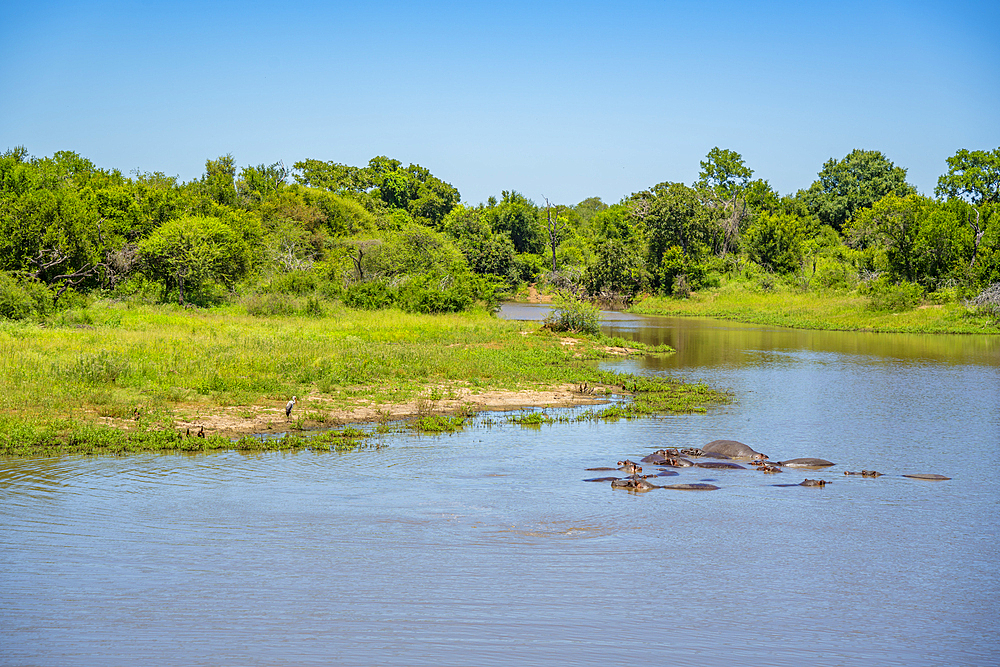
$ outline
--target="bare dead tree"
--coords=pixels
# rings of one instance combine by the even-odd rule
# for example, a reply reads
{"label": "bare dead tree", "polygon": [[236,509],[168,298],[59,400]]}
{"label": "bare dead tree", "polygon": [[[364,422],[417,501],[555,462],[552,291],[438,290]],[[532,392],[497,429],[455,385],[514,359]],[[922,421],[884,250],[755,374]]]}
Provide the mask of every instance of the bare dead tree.
{"label": "bare dead tree", "polygon": [[299,247],[294,241],[287,239],[283,239],[277,251],[275,259],[282,267],[285,272],[308,270],[314,265],[314,258],[311,254],[304,257],[299,257]]}
{"label": "bare dead tree", "polygon": [[970,264],[971,269],[974,265],[978,255],[978,249],[985,231],[980,227],[980,213],[978,208],[974,207],[976,218],[973,222],[970,217],[968,221],[974,233],[974,252]]}
{"label": "bare dead tree", "polygon": [[364,281],[365,277],[362,264],[362,261],[366,254],[370,253],[371,249],[382,245],[382,241],[377,239],[368,239],[370,240],[348,241],[349,245],[353,245],[357,252],[356,256],[352,255],[351,258],[355,266],[358,281]]}
{"label": "bare dead tree", "polygon": [[745,200],[739,199],[734,195],[733,199],[727,203],[728,215],[722,218],[719,223],[723,231],[723,243],[721,256],[725,257],[738,240],[741,227],[744,221],[749,217]]}
{"label": "bare dead tree", "polygon": [[106,253],[105,260],[102,266],[105,270],[105,278],[109,286],[113,288],[127,276],[131,273],[133,268],[138,264],[139,260],[138,246],[133,243],[127,243],[118,250],[114,251],[110,250]]}
{"label": "bare dead tree", "polygon": [[556,262],[556,250],[560,237],[561,232],[564,230],[566,223],[565,219],[560,223],[557,213],[556,220],[553,220],[551,214],[551,206],[549,200],[543,196],[546,202],[547,226],[552,257],[552,270],[554,273],[557,269]]}

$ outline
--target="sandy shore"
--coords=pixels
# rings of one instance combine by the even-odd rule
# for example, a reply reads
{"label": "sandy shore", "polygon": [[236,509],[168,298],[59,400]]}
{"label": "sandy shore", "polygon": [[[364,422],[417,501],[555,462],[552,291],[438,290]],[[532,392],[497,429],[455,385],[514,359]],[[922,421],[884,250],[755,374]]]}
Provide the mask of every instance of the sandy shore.
{"label": "sandy shore", "polygon": [[[286,418],[284,405],[269,407],[253,407],[243,406],[222,408],[176,420],[177,428],[195,431],[203,427],[207,434],[235,437],[253,433],[282,432],[289,430],[301,417],[307,416],[302,426],[309,428],[357,423],[399,420],[429,414],[447,414],[462,411],[503,411],[531,407],[565,407],[601,404],[608,401],[574,386],[568,385],[554,390],[538,390],[510,391],[492,390],[475,393],[467,389],[453,389],[448,397],[438,400],[420,399],[400,404],[369,404],[346,409],[331,407],[330,400],[321,395],[299,397],[290,417]],[[309,416],[325,415],[324,421],[310,421]]]}

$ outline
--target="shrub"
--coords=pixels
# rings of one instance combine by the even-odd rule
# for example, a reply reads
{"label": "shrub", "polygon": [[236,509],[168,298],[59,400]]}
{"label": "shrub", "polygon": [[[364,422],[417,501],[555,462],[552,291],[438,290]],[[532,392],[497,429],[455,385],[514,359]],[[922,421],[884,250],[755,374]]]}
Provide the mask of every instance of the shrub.
{"label": "shrub", "polygon": [[900,312],[912,309],[920,302],[924,294],[924,290],[920,285],[903,281],[897,284],[891,283],[886,277],[882,276],[865,284],[859,291],[869,297],[868,309],[875,311]]}
{"label": "shrub", "polygon": [[600,313],[596,306],[588,302],[571,297],[559,299],[556,307],[546,319],[544,325],[553,331],[565,331],[595,334],[600,333]]}
{"label": "shrub", "polygon": [[306,270],[298,270],[277,275],[265,286],[264,291],[272,293],[279,293],[303,295],[312,293],[319,288],[319,279],[315,272]]}
{"label": "shrub", "polygon": [[677,295],[687,298],[691,291],[700,289],[708,284],[706,265],[693,259],[678,246],[671,246],[664,252],[659,269],[659,281],[665,295],[674,295],[676,287],[686,287],[687,293]]}
{"label": "shrub", "polygon": [[390,306],[396,301],[392,288],[382,279],[351,284],[344,292],[343,301],[346,306],[357,309],[376,310]]}
{"label": "shrub", "polygon": [[28,318],[34,311],[32,300],[27,292],[15,279],[5,272],[0,272],[0,317],[13,320]]}
{"label": "shrub", "polygon": [[400,308],[408,312],[425,313],[458,312],[464,310],[474,303],[473,287],[469,278],[464,276],[459,277],[426,275],[412,278],[399,286],[396,297],[396,301]]}
{"label": "shrub", "polygon": [[993,283],[974,298],[971,302],[979,311],[1000,317],[1000,283]]}
{"label": "shrub", "polygon": [[44,285],[35,281],[19,281],[6,272],[0,272],[0,318],[13,320],[45,315],[53,310],[53,297],[51,291]]}

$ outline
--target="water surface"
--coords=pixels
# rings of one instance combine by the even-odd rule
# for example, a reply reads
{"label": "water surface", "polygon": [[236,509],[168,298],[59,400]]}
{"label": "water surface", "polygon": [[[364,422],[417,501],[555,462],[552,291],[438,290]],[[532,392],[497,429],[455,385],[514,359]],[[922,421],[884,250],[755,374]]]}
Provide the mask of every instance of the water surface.
{"label": "water surface", "polygon": [[[736,402],[698,414],[609,423],[477,426],[452,436],[388,435],[379,450],[340,454],[296,453],[71,457],[0,461],[0,663],[7,665],[349,665],[592,665],[634,660],[664,664],[999,665],[1000,555],[995,469],[1000,442],[1000,346],[995,338],[797,332],[709,321],[613,316],[607,332],[677,347],[678,354],[616,364],[625,371],[698,379],[732,391]],[[587,468],[639,457],[663,445],[696,446],[717,438],[738,438],[777,459],[816,455],[837,462],[832,469],[765,475],[752,471],[683,470],[659,483],[712,481],[720,491],[694,493],[660,490],[636,495],[584,480]],[[829,480],[825,488],[777,487],[807,477]],[[954,479],[926,483],[901,474],[936,471]],[[843,476],[843,471],[866,468],[887,473],[877,480]]]}

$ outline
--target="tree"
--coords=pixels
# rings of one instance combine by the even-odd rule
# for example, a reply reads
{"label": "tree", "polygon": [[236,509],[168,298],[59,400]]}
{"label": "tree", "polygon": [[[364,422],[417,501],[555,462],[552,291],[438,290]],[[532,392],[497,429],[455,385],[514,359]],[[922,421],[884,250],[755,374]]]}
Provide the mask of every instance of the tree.
{"label": "tree", "polygon": [[939,177],[935,193],[940,197],[960,197],[966,199],[976,206],[986,203],[1000,203],[1000,147],[992,151],[969,151],[962,148],[952,157],[946,159],[949,169],[948,173]]}
{"label": "tree", "polygon": [[366,167],[359,168],[332,162],[324,162],[312,159],[294,163],[296,181],[309,186],[327,189],[339,194],[356,196],[370,206],[383,207],[404,211],[418,222],[440,229],[445,216],[460,202],[460,192],[451,185],[434,176],[428,169],[416,164],[403,168],[401,161],[382,156],[378,156],[371,159]]}
{"label": "tree", "polygon": [[518,253],[541,253],[545,247],[544,234],[541,224],[538,219],[538,212],[535,204],[516,191],[503,191],[501,202],[484,210],[491,227],[495,232],[508,234]]}
{"label": "tree", "polygon": [[585,279],[587,289],[591,296],[596,296],[602,292],[609,292],[624,296],[626,302],[630,302],[636,293],[645,285],[645,269],[640,255],[618,239],[610,239],[599,244],[596,249],[595,260],[587,269]]}
{"label": "tree", "polygon": [[916,193],[916,189],[906,181],[906,169],[896,166],[881,152],[855,149],[842,160],[829,159],[823,166],[818,178],[802,196],[811,213],[817,216],[822,223],[828,224],[839,230],[862,209],[868,208],[890,193],[902,198]]}
{"label": "tree", "polygon": [[236,169],[234,159],[230,153],[216,159],[206,161],[206,171],[201,182],[204,193],[213,201],[221,205],[232,206],[236,204],[236,190],[235,181]]}
{"label": "tree", "polygon": [[894,278],[914,282],[917,277],[918,259],[916,253],[916,249],[922,211],[929,203],[927,199],[915,194],[900,197],[894,194],[890,194],[877,202],[872,206],[861,211],[846,229],[855,247],[877,244],[884,248],[886,259],[890,272]]}
{"label": "tree", "polygon": [[946,159],[949,166],[949,172],[939,178],[937,187],[935,191],[938,196],[967,199],[975,208],[975,220],[969,218],[968,223],[971,227],[974,235],[974,249],[970,267],[974,265],[985,230],[980,223],[980,208],[985,204],[994,204],[1000,201],[1000,147],[993,151],[969,151],[961,148],[953,157]]}
{"label": "tree", "polygon": [[218,218],[187,216],[166,222],[138,245],[139,249],[153,277],[162,281],[166,291],[172,283],[178,289],[178,303],[185,305],[185,288],[190,296],[206,298],[205,289],[215,282],[230,286],[250,269],[249,250],[240,236]]}
{"label": "tree", "polygon": [[740,154],[734,151],[715,147],[709,151],[705,160],[700,162],[701,170],[697,184],[714,190],[727,199],[734,199],[740,195],[753,174],[753,170],[746,167]]}
{"label": "tree", "polygon": [[[662,279],[660,267],[669,248],[676,246],[691,260],[697,262],[706,254],[711,236],[712,216],[696,190],[681,183],[659,183],[649,190],[633,195],[631,199],[632,218],[644,226],[648,237],[647,262],[650,272],[658,282]],[[658,284],[657,287],[669,288],[669,285]]]}
{"label": "tree", "polygon": [[749,255],[759,264],[773,271],[781,273],[791,272],[798,267],[804,233],[800,218],[782,213],[772,214],[763,212],[758,214],[744,235],[744,244]]}
{"label": "tree", "polygon": [[267,197],[277,192],[286,184],[290,171],[280,161],[269,165],[261,164],[255,167],[251,166],[246,167],[241,171],[240,178],[236,183],[236,190],[245,205],[258,204]]}
{"label": "tree", "polygon": [[557,210],[555,219],[553,220],[550,203],[546,196],[546,209],[547,229],[552,260],[552,270],[554,273],[557,269],[556,258],[556,249],[567,224],[567,218],[559,215]]}
{"label": "tree", "polygon": [[[742,156],[735,151],[714,147],[701,163],[702,170],[695,185],[707,206],[716,212],[715,218],[716,232],[713,242],[713,250],[724,257],[737,242],[743,222],[749,217],[747,202],[747,191],[753,171],[744,165]],[[758,194],[764,188],[769,189],[765,181],[762,188],[759,181],[755,183],[754,194]]]}
{"label": "tree", "polygon": [[444,223],[447,234],[454,239],[457,246],[464,256],[470,268],[477,274],[497,276],[511,283],[516,282],[515,259],[515,247],[507,234],[494,234],[482,207],[469,208],[459,205],[449,213]]}

